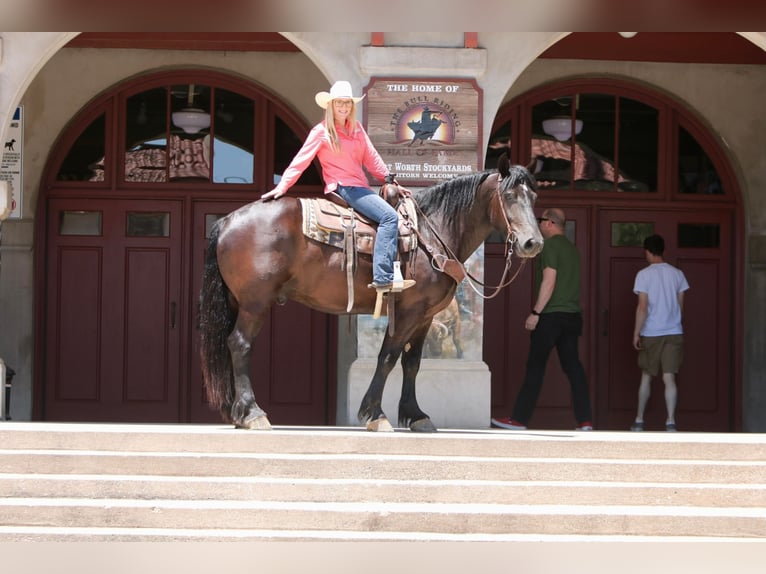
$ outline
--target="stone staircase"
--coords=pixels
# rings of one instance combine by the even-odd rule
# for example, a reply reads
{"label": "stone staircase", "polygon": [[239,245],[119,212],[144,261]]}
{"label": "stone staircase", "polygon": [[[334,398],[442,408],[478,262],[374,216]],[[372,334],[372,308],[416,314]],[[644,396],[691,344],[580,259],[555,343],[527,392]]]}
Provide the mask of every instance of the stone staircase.
{"label": "stone staircase", "polygon": [[277,427],[270,432],[249,432],[218,425],[139,425],[0,422],[0,541],[323,541],[459,541],[618,540],[669,537],[678,540],[766,540],[766,436],[753,434],[660,433],[469,430],[443,430],[429,436],[402,430],[381,435],[358,428]]}

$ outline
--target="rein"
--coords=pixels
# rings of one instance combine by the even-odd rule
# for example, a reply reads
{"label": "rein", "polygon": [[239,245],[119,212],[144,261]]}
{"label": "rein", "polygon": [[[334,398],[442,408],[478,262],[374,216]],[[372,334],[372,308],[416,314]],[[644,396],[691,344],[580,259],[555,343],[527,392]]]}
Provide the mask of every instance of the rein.
{"label": "rein", "polygon": [[[439,234],[427,216],[421,209],[413,197],[412,198],[416,209],[444,250],[447,254],[434,253],[433,249],[422,237],[416,229],[418,239],[425,247],[431,258],[431,265],[436,270],[449,275],[459,283],[464,277],[469,279],[468,284],[477,295],[485,299],[490,299],[496,297],[502,289],[508,286],[516,279],[526,263],[526,259],[522,259],[516,272],[508,280],[508,275],[512,265],[513,247],[517,239],[513,231],[509,220],[503,206],[500,188],[500,182],[502,178],[498,174],[498,180],[496,192],[506,226],[507,234],[505,244],[505,266],[500,282],[497,286],[488,286],[474,277],[470,273]],[[494,290],[492,294],[486,295],[477,289],[476,284],[483,289],[489,288]]]}

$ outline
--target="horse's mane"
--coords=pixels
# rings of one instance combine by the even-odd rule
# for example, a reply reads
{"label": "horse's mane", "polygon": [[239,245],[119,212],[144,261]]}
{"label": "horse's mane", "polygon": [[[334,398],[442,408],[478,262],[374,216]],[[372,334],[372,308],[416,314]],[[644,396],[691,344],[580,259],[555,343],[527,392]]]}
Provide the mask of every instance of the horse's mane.
{"label": "horse's mane", "polygon": [[449,221],[453,219],[472,205],[475,199],[476,192],[479,187],[493,171],[488,170],[456,177],[418,192],[416,198],[418,204],[423,213],[430,217],[442,216]]}
{"label": "horse's mane", "polygon": [[[430,218],[439,218],[443,220],[453,235],[461,231],[464,215],[470,208],[476,199],[476,193],[479,188],[490,175],[498,170],[486,170],[456,177],[422,190],[415,194],[415,199],[421,211]],[[514,165],[509,167],[509,174],[501,181],[501,190],[504,191],[526,182],[534,190],[537,186],[535,178],[524,166]]]}

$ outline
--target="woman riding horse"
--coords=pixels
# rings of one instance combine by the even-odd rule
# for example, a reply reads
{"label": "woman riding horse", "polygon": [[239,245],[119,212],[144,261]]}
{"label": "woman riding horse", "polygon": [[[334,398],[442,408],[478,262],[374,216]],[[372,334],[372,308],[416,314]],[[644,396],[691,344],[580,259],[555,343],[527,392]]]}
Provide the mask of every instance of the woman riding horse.
{"label": "woman riding horse", "polygon": [[[325,110],[325,119],[313,128],[302,147],[283,174],[277,186],[271,191],[263,195],[263,199],[280,198],[293,185],[315,157],[319,158],[325,183],[325,193],[337,192],[349,205],[378,224],[373,256],[373,280],[369,287],[384,291],[390,290],[393,285],[394,275],[393,263],[397,253],[398,216],[395,210],[381,197],[370,189],[363,167],[375,176],[389,183],[393,181],[388,169],[361,125],[356,119],[356,105],[363,97],[353,97],[350,83],[346,81],[336,81],[328,92],[318,92],[315,97],[316,103]],[[415,281],[408,280],[401,288],[413,286]]]}
{"label": "woman riding horse", "polygon": [[[330,314],[371,314],[378,294],[363,287],[372,279],[373,265],[370,257],[360,254],[353,280],[358,295],[348,310],[347,281],[341,249],[307,237],[302,230],[303,214],[301,199],[285,198],[279,201],[254,201],[220,219],[212,229],[206,259],[200,306],[201,358],[203,378],[210,406],[219,409],[224,419],[243,429],[271,429],[267,415],[256,402],[249,376],[252,344],[273,304],[292,300]],[[522,166],[509,166],[506,158],[497,171],[488,171],[461,176],[413,194],[420,211],[418,246],[408,265],[407,275],[417,277],[417,287],[388,296],[396,298],[393,314],[396,329],[385,332],[375,372],[357,413],[369,430],[392,430],[381,404],[386,379],[401,356],[403,379],[398,422],[414,431],[436,431],[428,415],[420,409],[416,399],[415,384],[425,340],[434,315],[450,303],[461,277],[453,272],[484,242],[493,229],[506,235],[508,244],[507,270],[513,253],[525,259],[537,255],[543,244],[533,209],[536,197],[534,177]]]}

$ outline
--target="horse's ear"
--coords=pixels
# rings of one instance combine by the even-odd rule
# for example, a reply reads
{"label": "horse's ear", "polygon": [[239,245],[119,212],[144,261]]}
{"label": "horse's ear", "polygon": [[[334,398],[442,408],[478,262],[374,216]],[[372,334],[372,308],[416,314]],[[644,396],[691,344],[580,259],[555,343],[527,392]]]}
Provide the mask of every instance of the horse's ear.
{"label": "horse's ear", "polygon": [[531,172],[529,173],[534,173],[535,171],[536,166],[537,162],[537,157],[532,157],[529,164],[526,167],[527,171]]}
{"label": "horse's ear", "polygon": [[508,177],[510,170],[510,161],[507,153],[503,153],[497,160],[497,168],[502,178]]}

